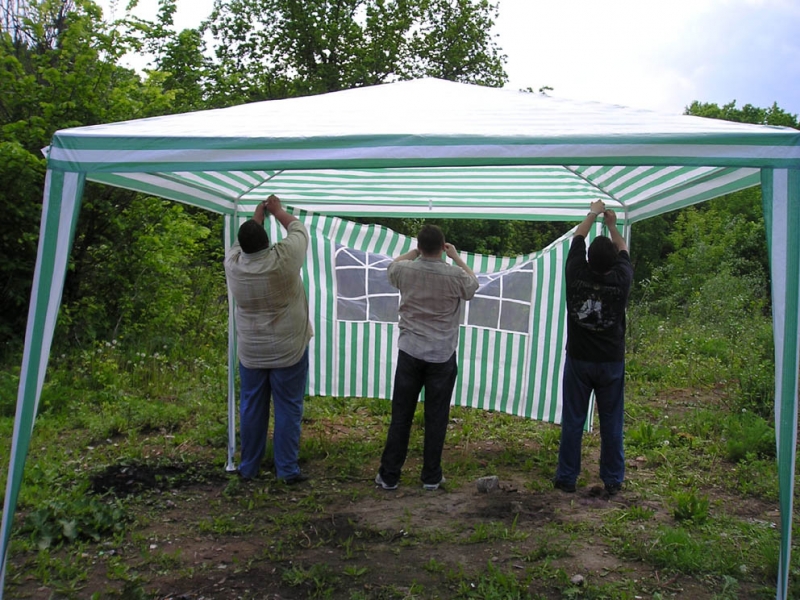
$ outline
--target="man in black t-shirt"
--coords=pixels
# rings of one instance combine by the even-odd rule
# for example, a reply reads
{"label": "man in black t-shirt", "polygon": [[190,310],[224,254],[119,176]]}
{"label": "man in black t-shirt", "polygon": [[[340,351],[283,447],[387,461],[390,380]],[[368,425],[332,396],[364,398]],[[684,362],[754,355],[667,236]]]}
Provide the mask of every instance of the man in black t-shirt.
{"label": "man in black t-shirt", "polygon": [[[625,312],[633,276],[633,271],[627,246],[616,226],[616,215],[613,210],[606,210],[602,199],[591,203],[590,211],[575,232],[566,263],[566,300],[568,313],[566,358],[562,383],[563,400],[558,465],[554,481],[555,488],[574,493],[581,466],[581,444],[591,393],[595,393],[600,425],[601,448],[600,461],[600,476],[609,495],[615,494],[620,490],[625,471],[623,441],[625,326]],[[610,236],[597,236],[589,247],[588,260],[585,239],[600,214],[604,217]]]}

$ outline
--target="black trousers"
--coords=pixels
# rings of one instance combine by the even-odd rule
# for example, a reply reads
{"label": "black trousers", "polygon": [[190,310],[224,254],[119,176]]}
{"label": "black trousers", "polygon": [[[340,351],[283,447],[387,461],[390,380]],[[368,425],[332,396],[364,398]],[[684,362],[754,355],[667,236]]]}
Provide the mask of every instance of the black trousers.
{"label": "black trousers", "polygon": [[412,422],[421,391],[425,389],[425,398],[423,403],[425,431],[424,436],[423,465],[420,478],[424,484],[436,484],[442,480],[441,459],[449,417],[452,394],[458,370],[455,352],[445,363],[433,363],[415,358],[399,350],[392,401],[392,416],[379,472],[384,482],[391,486],[398,482],[407,454]]}

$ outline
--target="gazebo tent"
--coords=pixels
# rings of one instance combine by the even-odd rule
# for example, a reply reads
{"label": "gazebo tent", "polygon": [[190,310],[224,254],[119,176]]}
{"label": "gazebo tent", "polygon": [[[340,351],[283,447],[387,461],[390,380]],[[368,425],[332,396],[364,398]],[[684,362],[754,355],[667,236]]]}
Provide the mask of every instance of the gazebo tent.
{"label": "gazebo tent", "polygon": [[[750,125],[563,100],[535,94],[425,79],[305,97],[59,131],[49,147],[38,256],[34,277],[0,538],[3,563],[1,594],[10,530],[49,354],[85,180],[123,187],[204,208],[225,215],[228,244],[234,237],[236,224],[273,191],[309,224],[320,221],[321,236],[333,235],[344,248],[348,225],[328,215],[482,218],[575,221],[582,219],[591,200],[600,197],[619,214],[624,225],[751,186],[761,185],[772,273],[775,352],[775,406],[781,518],[781,537],[777,598],[787,597],[796,450],[800,277],[800,132],[792,129]],[[513,270],[522,260],[490,265],[486,272]],[[559,273],[557,261],[537,281],[545,284]],[[353,244],[382,237],[371,230],[356,235]],[[367,253],[389,252],[390,246],[371,241]],[[397,238],[390,249],[406,248],[411,240]],[[535,262],[544,252],[524,259]]]}

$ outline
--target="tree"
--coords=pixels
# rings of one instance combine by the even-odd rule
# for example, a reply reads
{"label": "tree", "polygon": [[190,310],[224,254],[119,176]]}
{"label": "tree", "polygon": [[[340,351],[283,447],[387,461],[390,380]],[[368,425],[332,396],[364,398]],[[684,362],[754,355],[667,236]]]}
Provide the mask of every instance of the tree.
{"label": "tree", "polygon": [[800,128],[797,116],[786,112],[775,103],[769,108],[760,108],[747,104],[737,109],[735,100],[721,107],[712,103],[703,103],[695,101],[686,109],[685,113],[690,115],[736,122],[766,125],[770,125]]}
{"label": "tree", "polygon": [[210,80],[215,82],[211,98],[212,105],[221,106],[256,100],[315,94],[427,75],[462,81],[501,86],[506,80],[502,56],[490,33],[497,8],[486,1],[453,0],[234,0],[227,2],[216,0],[213,12],[203,27],[214,37],[215,60]]}
{"label": "tree", "polygon": [[[632,231],[632,254],[637,282],[649,281],[654,275],[662,282],[657,286],[634,287],[634,294],[644,291],[660,296],[669,295],[671,306],[683,306],[692,290],[686,286],[696,286],[722,269],[732,276],[745,278],[753,284],[757,293],[768,299],[770,286],[768,257],[766,249],[760,191],[756,187],[713,199],[708,202],[673,213],[656,217],[635,225]],[[758,108],[749,104],[737,109],[735,100],[722,106],[695,101],[684,112],[688,115],[746,123],[800,128],[798,117],[785,111],[775,104],[768,108]]]}
{"label": "tree", "polygon": [[155,22],[150,22],[128,14],[120,23],[129,29],[133,48],[147,53],[154,57],[151,65],[154,69],[147,73],[151,79],[159,81],[164,92],[172,95],[171,112],[187,112],[208,108],[206,100],[209,83],[208,78],[212,61],[206,56],[206,45],[200,29],[188,29],[178,32],[174,30],[174,14],[177,8],[175,0],[159,0],[159,11]]}
{"label": "tree", "polygon": [[467,83],[473,83],[500,88],[507,80],[503,66],[507,56],[501,54],[490,33],[498,14],[497,7],[484,0],[477,2],[470,0],[432,0],[423,4],[423,25],[412,35],[410,63],[407,75],[411,77],[433,77]]}
{"label": "tree", "polygon": [[[0,233],[0,341],[4,350],[18,344],[22,337],[35,262],[45,165],[42,149],[49,144],[55,131],[65,128],[149,116],[167,111],[169,99],[156,85],[142,82],[134,71],[117,66],[117,62],[127,49],[127,39],[118,28],[103,23],[101,10],[91,0],[44,0],[27,4],[13,3],[22,13],[10,16],[11,3],[4,4],[4,29],[0,34]],[[89,186],[84,197],[64,298],[68,304],[82,287],[80,283],[89,247],[101,242],[113,229],[121,208],[131,201],[132,195],[122,190],[112,190]],[[11,30],[5,29],[5,23],[12,23]]]}

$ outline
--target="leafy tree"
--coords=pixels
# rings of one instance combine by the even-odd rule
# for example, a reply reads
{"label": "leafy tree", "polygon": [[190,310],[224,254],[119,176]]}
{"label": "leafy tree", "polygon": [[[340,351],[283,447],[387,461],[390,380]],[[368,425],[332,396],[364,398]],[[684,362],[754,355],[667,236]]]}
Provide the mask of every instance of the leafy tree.
{"label": "leafy tree", "polygon": [[[690,291],[681,286],[698,284],[724,268],[734,277],[744,277],[755,282],[756,289],[768,299],[769,293],[769,266],[766,248],[760,189],[753,188],[731,194],[673,213],[656,217],[634,225],[632,232],[632,254],[637,282],[648,284],[634,289],[634,294],[653,294],[656,288],[669,296],[674,304],[682,305]],[[685,112],[690,115],[746,123],[800,128],[798,116],[786,112],[775,104],[769,108],[758,108],[748,104],[737,109],[735,101],[722,106],[694,101]],[[655,275],[666,287],[648,285]]]}
{"label": "leafy tree", "polygon": [[775,102],[770,108],[758,108],[746,103],[742,108],[736,108],[736,100],[726,104],[721,107],[712,103],[703,103],[695,101],[686,109],[686,114],[703,117],[745,123],[781,126],[796,128],[800,126],[797,116],[782,110]]}
{"label": "leafy tree", "polygon": [[429,76],[454,81],[501,87],[507,80],[503,67],[507,56],[499,54],[499,48],[489,35],[498,14],[497,7],[486,0],[433,0],[422,3],[423,26],[413,34],[410,46],[412,62],[408,74],[412,77]]}
{"label": "leafy tree", "polygon": [[649,285],[653,304],[661,307],[666,315],[684,309],[709,280],[720,273],[748,280],[750,288],[755,297],[766,298],[768,294],[768,264],[765,249],[763,220],[749,220],[745,216],[732,214],[722,206],[708,208],[690,207],[680,212],[669,234],[669,241],[674,249],[655,271]]}
{"label": "leafy tree", "polygon": [[[117,62],[126,50],[126,38],[117,28],[104,24],[100,9],[91,0],[43,0],[39,2],[7,2],[3,5],[4,29],[0,34],[0,232],[0,342],[5,350],[13,350],[22,338],[36,254],[45,166],[42,152],[58,129],[148,116],[168,111],[170,97],[162,93],[156,82],[143,84],[134,71],[117,66]],[[73,291],[79,289],[88,249],[110,232],[121,208],[132,199],[131,193],[90,186],[85,194],[65,295],[65,303],[74,300]],[[19,14],[9,14],[12,8],[20,10]]]}
{"label": "leafy tree", "polygon": [[204,27],[214,38],[215,61],[210,80],[215,82],[210,101],[217,106],[262,99],[314,94],[427,75],[499,86],[505,82],[504,59],[490,34],[497,8],[485,0],[301,0],[217,0],[212,13]]}
{"label": "leafy tree", "polygon": [[[150,197],[136,197],[124,208],[115,222],[114,236],[109,235],[103,243],[90,245],[82,259],[85,266],[74,301],[64,307],[62,321],[77,340],[110,339],[124,337],[143,350],[183,344],[203,343],[221,331],[227,312],[227,300],[218,303],[219,296],[224,297],[224,274],[221,268],[222,256],[209,254],[207,240],[213,236],[213,247],[221,247],[221,219],[209,217],[205,212],[183,208],[181,204]],[[91,290],[103,290],[102,296]]]}
{"label": "leafy tree", "polygon": [[133,49],[146,52],[153,56],[152,69],[148,74],[150,78],[159,80],[162,91],[173,96],[169,112],[187,112],[207,108],[206,98],[209,84],[208,79],[211,63],[210,59],[206,56],[206,45],[200,29],[188,29],[178,32],[174,31],[174,14],[177,8],[176,0],[160,0],[158,14],[155,22],[150,22],[130,15],[120,23],[129,31]]}

